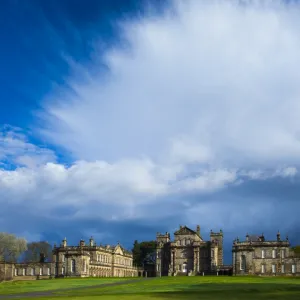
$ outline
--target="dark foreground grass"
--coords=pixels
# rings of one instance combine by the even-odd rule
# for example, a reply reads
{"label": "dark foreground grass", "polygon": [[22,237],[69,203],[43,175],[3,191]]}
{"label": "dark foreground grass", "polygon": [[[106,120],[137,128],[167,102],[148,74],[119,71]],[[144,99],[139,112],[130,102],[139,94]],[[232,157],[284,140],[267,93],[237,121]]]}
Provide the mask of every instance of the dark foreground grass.
{"label": "dark foreground grass", "polygon": [[[230,300],[255,300],[278,299],[300,300],[300,278],[286,278],[274,277],[270,278],[254,277],[211,277],[207,276],[203,277],[170,277],[146,279],[115,286],[90,287],[88,288],[65,291],[54,291],[53,294],[42,297],[31,297],[26,299],[42,299],[46,300],[54,299],[61,300],[65,299],[96,300],[96,299],[103,300],[166,300],[170,299],[177,300],[194,300],[198,299],[205,300],[219,299]],[[18,299],[25,299],[20,296]]]}

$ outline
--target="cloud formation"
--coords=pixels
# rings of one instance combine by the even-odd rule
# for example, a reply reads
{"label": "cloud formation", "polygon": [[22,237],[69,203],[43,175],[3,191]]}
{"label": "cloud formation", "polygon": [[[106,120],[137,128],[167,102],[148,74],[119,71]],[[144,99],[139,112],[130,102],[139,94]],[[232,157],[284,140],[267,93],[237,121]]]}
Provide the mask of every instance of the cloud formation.
{"label": "cloud formation", "polygon": [[[104,76],[87,76],[83,82],[70,80],[70,85],[75,92],[62,97],[56,94],[53,98],[59,105],[49,104],[48,113],[52,117],[51,132],[47,132],[54,142],[72,151],[76,158],[114,160],[124,157],[145,155],[165,160],[169,157],[186,161],[235,165],[240,166],[257,164],[270,165],[289,162],[299,158],[299,87],[299,74],[297,70],[300,60],[299,20],[295,12],[300,8],[276,1],[277,5],[249,4],[242,6],[236,1],[174,1],[172,13],[167,11],[164,16],[156,17],[151,16],[122,23],[121,37],[127,42],[123,47],[119,44],[103,54],[99,53],[110,71]],[[83,73],[82,65],[73,71]]]}
{"label": "cloud formation", "polygon": [[[259,212],[273,206],[271,199],[249,200],[257,204],[248,212],[242,198],[227,198],[222,210],[218,199],[211,198],[211,203],[204,202],[203,194],[218,192],[223,188],[232,189],[252,181],[296,178],[300,155],[299,130],[300,92],[298,67],[300,63],[300,34],[299,5],[275,1],[262,2],[248,1],[193,1],[173,1],[162,16],[150,14],[138,18],[120,22],[120,40],[104,53],[95,51],[92,63],[87,67],[69,60],[74,72],[63,88],[47,97],[41,120],[43,126],[38,133],[55,145],[66,149],[73,157],[73,164],[67,166],[56,162],[54,154],[50,150],[32,161],[33,153],[40,149],[28,143],[24,147],[24,137],[13,138],[2,135],[3,144],[2,157],[6,157],[12,151],[14,163],[21,166],[15,170],[1,170],[0,188],[4,195],[4,201],[20,205],[26,204],[35,206],[35,214],[44,215],[66,208],[71,209],[70,215],[66,214],[68,220],[98,219],[111,221],[138,220],[160,220],[180,214],[192,224],[201,215],[205,224],[212,221],[200,212],[215,213],[220,224],[227,225],[232,229],[238,221],[250,225],[249,220],[243,221],[240,214],[232,213],[230,223],[225,221],[235,207],[242,207],[254,221],[262,220],[264,215]],[[21,141],[20,145],[10,150],[8,145]],[[102,63],[106,64],[107,72],[99,72]],[[196,195],[198,201],[189,200]]]}

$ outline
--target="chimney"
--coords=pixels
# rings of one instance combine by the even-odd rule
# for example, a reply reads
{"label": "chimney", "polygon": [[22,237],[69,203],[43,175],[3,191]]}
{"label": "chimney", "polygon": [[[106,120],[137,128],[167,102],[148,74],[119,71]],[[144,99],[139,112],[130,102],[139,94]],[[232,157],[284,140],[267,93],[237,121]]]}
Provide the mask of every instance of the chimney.
{"label": "chimney", "polygon": [[281,239],[279,230],[278,229],[277,237],[277,241],[280,241]]}
{"label": "chimney", "polygon": [[94,240],[92,236],[91,237],[89,241],[90,246],[93,247],[94,245]]}
{"label": "chimney", "polygon": [[197,233],[200,237],[200,225],[197,225],[196,230]]}
{"label": "chimney", "polygon": [[249,242],[249,236],[247,232],[246,238],[246,242]]}
{"label": "chimney", "polygon": [[62,247],[65,247],[63,248],[67,247],[67,241],[66,236],[62,242]]}

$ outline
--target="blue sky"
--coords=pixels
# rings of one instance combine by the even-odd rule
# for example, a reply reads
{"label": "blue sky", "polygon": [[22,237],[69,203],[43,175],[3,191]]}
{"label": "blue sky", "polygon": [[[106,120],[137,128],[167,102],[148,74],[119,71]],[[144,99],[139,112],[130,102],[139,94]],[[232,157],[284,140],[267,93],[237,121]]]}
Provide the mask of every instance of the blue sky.
{"label": "blue sky", "polygon": [[66,0],[62,1],[16,1],[1,2],[0,51],[0,192],[1,196],[0,227],[2,231],[12,232],[31,240],[45,239],[52,243],[58,243],[66,236],[71,244],[77,244],[81,238],[88,239],[92,234],[98,243],[121,243],[130,249],[134,239],[145,240],[154,239],[157,231],[173,233],[181,224],[195,228],[199,223],[204,238],[208,239],[210,229],[225,231],[226,263],[230,263],[231,241],[237,236],[264,233],[267,238],[274,239],[279,228],[284,238],[288,234],[293,244],[300,243],[299,199],[300,119],[300,92],[298,67],[300,62],[300,35],[299,4],[276,1],[240,4],[236,1],[159,1],[123,1]]}

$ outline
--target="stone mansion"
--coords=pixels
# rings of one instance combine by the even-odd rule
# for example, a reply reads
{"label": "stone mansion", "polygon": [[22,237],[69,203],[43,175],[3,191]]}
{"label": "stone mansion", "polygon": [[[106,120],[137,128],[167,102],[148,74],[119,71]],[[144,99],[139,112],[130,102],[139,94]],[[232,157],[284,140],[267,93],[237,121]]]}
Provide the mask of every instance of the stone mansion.
{"label": "stone mansion", "polygon": [[133,266],[133,256],[131,252],[123,248],[119,243],[115,246],[108,245],[104,246],[97,246],[93,238],[91,237],[87,245],[82,239],[77,246],[69,246],[65,237],[60,246],[55,246],[54,244],[52,262],[27,263],[6,264],[7,269],[5,273],[16,279],[33,279],[38,278],[61,277],[134,277],[138,276],[138,269]]}
{"label": "stone mansion", "polygon": [[287,236],[286,239],[281,239],[280,233],[278,232],[275,240],[266,240],[263,234],[260,236],[249,236],[247,233],[245,241],[241,241],[237,238],[233,243],[232,249],[233,259],[233,275],[287,275],[300,276],[300,253],[290,247],[290,243]]}
{"label": "stone mansion", "polygon": [[[279,231],[274,241],[265,240],[264,235],[256,236],[246,234],[246,241],[234,240],[232,247],[232,266],[223,266],[223,240],[224,236],[222,230],[218,232],[210,231],[210,238],[207,242],[203,239],[198,225],[194,231],[186,226],[181,226],[174,233],[174,238],[173,242],[169,233],[157,233],[156,237],[155,262],[155,276],[183,276],[232,274],[233,275],[250,275],[273,276],[277,275],[300,276],[300,253],[290,246],[288,238],[282,240]],[[96,244],[92,236],[87,245],[82,239],[77,246],[68,246],[66,237],[59,246],[54,245],[52,262],[45,262],[41,259],[39,263],[0,263],[0,273],[7,280],[12,279],[19,280],[58,277],[131,277],[142,276],[144,270],[136,268],[133,264],[133,254],[122,247],[119,243],[115,246],[109,245],[104,246]]]}

